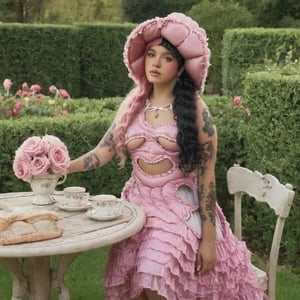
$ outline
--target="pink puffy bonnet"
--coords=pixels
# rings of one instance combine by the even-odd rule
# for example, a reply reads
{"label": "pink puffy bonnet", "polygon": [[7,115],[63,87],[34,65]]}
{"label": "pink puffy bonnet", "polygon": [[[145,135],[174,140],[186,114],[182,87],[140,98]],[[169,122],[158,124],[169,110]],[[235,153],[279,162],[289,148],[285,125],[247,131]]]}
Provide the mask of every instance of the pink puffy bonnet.
{"label": "pink puffy bonnet", "polygon": [[199,27],[198,24],[189,17],[181,13],[172,13],[163,18],[158,17],[146,21],[137,26],[129,35],[125,44],[124,51],[124,61],[129,71],[129,76],[137,83],[145,76],[144,63],[144,57],[146,48],[149,43],[159,38],[163,38],[169,41],[172,45],[176,47],[179,52],[185,60],[184,67],[191,77],[197,89],[203,91],[209,65],[210,51],[208,47],[207,38],[205,30]]}

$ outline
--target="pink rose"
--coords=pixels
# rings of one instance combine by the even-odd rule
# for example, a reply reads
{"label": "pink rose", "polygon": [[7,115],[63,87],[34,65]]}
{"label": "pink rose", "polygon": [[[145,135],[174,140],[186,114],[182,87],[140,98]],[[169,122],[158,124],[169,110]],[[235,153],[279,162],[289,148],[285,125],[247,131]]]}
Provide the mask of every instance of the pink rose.
{"label": "pink rose", "polygon": [[30,157],[25,155],[19,151],[19,153],[17,150],[16,155],[13,164],[13,169],[16,176],[17,177],[25,181],[29,181],[32,176],[30,160],[31,160]]}
{"label": "pink rose", "polygon": [[41,155],[45,153],[44,144],[44,143],[40,137],[36,136],[32,136],[25,141],[23,143],[20,147],[24,153],[26,153],[29,155],[33,156],[37,155]]}
{"label": "pink rose", "polygon": [[251,112],[249,108],[246,108],[245,111],[246,115],[249,116],[251,115]]}
{"label": "pink rose", "polygon": [[62,110],[61,113],[62,116],[64,116],[68,115],[68,111],[66,110]]}
{"label": "pink rose", "polygon": [[31,97],[32,95],[33,94],[29,91],[24,91],[23,89],[22,93],[22,97]]}
{"label": "pink rose", "polygon": [[48,135],[46,134],[42,139],[45,145],[46,151],[47,152],[49,151],[49,147],[52,145],[63,148],[66,152],[67,150],[67,149],[64,143],[57,137],[53,135]]}
{"label": "pink rose", "polygon": [[233,99],[233,105],[237,106],[240,105],[241,101],[241,97],[239,96],[235,96]]}
{"label": "pink rose", "polygon": [[55,145],[49,148],[48,156],[51,163],[51,169],[53,173],[64,173],[68,167],[70,162],[70,160],[68,152],[66,149],[59,146],[55,146]]}
{"label": "pink rose", "polygon": [[70,98],[70,97],[69,93],[65,90],[64,89],[60,89],[59,92],[59,96],[63,98]]}
{"label": "pink rose", "polygon": [[65,173],[68,167],[70,162],[70,158],[67,149],[65,145],[58,137],[51,135],[46,135],[43,137],[33,136],[24,141],[23,143],[16,152],[14,161],[13,166],[14,171],[17,177],[22,179],[25,181],[30,181],[31,177],[34,176],[49,174],[53,173],[57,174],[61,174]]}
{"label": "pink rose", "polygon": [[48,154],[49,159],[51,163],[51,170],[55,173],[64,173],[69,165],[70,161],[68,151],[65,145],[60,139],[55,136],[51,135],[46,135],[43,137],[43,141],[45,145],[46,150]]}
{"label": "pink rose", "polygon": [[30,90],[33,92],[37,92],[41,90],[43,88],[41,86],[37,84],[33,84],[32,86],[31,84]]}
{"label": "pink rose", "polygon": [[43,156],[35,156],[31,162],[32,171],[32,175],[43,175],[47,174],[48,170],[48,169],[50,166],[50,162],[47,156],[45,155],[41,155]]}
{"label": "pink rose", "polygon": [[36,93],[36,98],[39,99],[41,99],[45,97],[44,94],[40,93],[38,93],[37,95]]}
{"label": "pink rose", "polygon": [[3,85],[4,89],[8,91],[8,89],[9,91],[12,85],[12,81],[9,79],[5,79],[3,83]]}
{"label": "pink rose", "polygon": [[22,90],[28,90],[29,88],[27,83],[25,82],[23,83],[22,84]]}
{"label": "pink rose", "polygon": [[11,115],[14,117],[18,117],[20,113],[19,109],[15,108],[13,108],[11,112]]}
{"label": "pink rose", "polygon": [[23,91],[20,89],[16,91],[15,96],[17,96],[22,97],[23,95]]}
{"label": "pink rose", "polygon": [[48,90],[49,90],[50,93],[55,94],[56,94],[57,90],[57,88],[53,85],[51,85]]}
{"label": "pink rose", "polygon": [[16,101],[14,105],[14,108],[18,110],[20,110],[22,108],[23,104],[21,101]]}

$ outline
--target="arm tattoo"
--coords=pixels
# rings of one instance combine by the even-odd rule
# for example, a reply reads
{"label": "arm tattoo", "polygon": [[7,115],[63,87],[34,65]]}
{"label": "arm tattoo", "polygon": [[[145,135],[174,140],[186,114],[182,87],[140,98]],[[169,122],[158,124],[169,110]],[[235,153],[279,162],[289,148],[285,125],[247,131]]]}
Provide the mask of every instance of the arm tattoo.
{"label": "arm tattoo", "polygon": [[202,114],[203,120],[204,122],[203,131],[207,133],[210,137],[214,135],[215,132],[213,120],[212,119],[207,108],[204,108]]}
{"label": "arm tattoo", "polygon": [[115,122],[112,123],[112,124],[101,140],[98,145],[98,147],[109,147],[109,151],[111,152],[113,150],[114,146],[113,138],[113,134],[115,127]]}
{"label": "arm tattoo", "polygon": [[[101,166],[101,162],[99,158],[96,154],[94,150],[93,150],[89,152],[83,157],[84,169],[86,171],[93,169],[99,168]],[[109,152],[113,151],[114,148],[113,135],[114,130],[115,126],[115,121],[114,121],[103,137],[99,143],[97,147],[109,147]]]}
{"label": "arm tattoo", "polygon": [[212,157],[213,155],[214,149],[212,141],[208,141],[208,142],[201,144],[200,145],[200,150],[201,160],[199,168],[200,174],[203,175],[207,167],[207,165],[209,161]]}
{"label": "arm tattoo", "polygon": [[99,159],[95,153],[94,151],[90,151],[85,155],[83,159],[84,165],[84,171],[87,171],[93,169],[99,168],[101,165],[101,163]]}
{"label": "arm tattoo", "polygon": [[199,198],[200,204],[200,214],[203,221],[203,222],[209,220],[214,226],[215,224],[215,213],[216,199],[216,195],[215,184],[211,181],[208,188],[208,190],[205,189],[203,183],[198,191]]}

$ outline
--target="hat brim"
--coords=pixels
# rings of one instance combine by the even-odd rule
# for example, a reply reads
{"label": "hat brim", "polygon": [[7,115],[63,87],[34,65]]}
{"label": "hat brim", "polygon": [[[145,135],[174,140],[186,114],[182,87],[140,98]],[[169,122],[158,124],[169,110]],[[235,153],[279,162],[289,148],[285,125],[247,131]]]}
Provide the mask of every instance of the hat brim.
{"label": "hat brim", "polygon": [[209,65],[210,51],[208,47],[207,39],[205,30],[199,27],[197,23],[190,18],[180,13],[173,13],[163,18],[156,18],[145,21],[136,27],[129,35],[125,44],[124,51],[124,61],[129,71],[129,75],[137,84],[145,75],[145,68],[144,64],[145,56],[145,51],[148,44],[154,40],[159,38],[163,38],[169,41],[172,45],[176,47],[179,52],[185,60],[184,67],[191,77],[197,89],[202,91],[204,87],[205,82]]}

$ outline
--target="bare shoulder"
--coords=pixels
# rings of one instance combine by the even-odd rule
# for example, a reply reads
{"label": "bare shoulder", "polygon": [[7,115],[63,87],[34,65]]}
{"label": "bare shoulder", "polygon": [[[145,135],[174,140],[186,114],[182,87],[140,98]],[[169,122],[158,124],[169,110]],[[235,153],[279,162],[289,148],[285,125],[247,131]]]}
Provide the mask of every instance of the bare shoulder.
{"label": "bare shoulder", "polygon": [[132,96],[136,89],[137,88],[134,88],[128,93],[121,103],[117,111],[116,115],[116,119],[120,119],[120,118],[127,110],[130,105],[131,99],[132,101]]}
{"label": "bare shoulder", "polygon": [[198,114],[200,111],[200,113],[204,110],[208,110],[208,107],[206,103],[200,95],[197,95],[196,98],[196,107]]}

